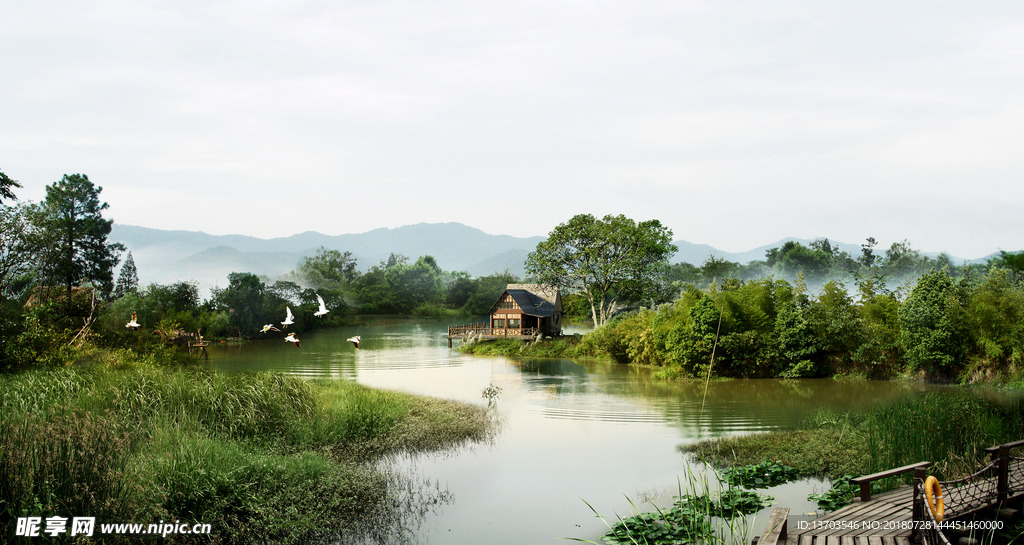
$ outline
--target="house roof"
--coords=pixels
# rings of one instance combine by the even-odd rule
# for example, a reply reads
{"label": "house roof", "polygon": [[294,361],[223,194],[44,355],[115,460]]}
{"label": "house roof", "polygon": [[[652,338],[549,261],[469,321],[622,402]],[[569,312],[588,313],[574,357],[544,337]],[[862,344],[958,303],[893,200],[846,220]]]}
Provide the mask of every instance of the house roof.
{"label": "house roof", "polygon": [[542,317],[552,317],[555,313],[555,308],[552,303],[533,293],[524,289],[507,289],[506,292],[512,297],[523,313],[531,316]]}
{"label": "house roof", "polygon": [[536,296],[552,304],[556,312],[560,312],[562,309],[560,294],[560,290],[556,287],[539,284],[508,284],[506,288],[508,290],[518,289],[527,291]]}

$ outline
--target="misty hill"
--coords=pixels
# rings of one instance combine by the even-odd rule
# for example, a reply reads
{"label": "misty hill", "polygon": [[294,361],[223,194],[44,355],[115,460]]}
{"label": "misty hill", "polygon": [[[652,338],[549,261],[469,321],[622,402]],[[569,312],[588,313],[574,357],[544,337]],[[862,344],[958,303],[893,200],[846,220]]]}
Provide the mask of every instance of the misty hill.
{"label": "misty hill", "polygon": [[306,232],[284,237],[265,239],[241,235],[211,235],[203,232],[152,229],[144,227],[115,224],[109,238],[112,242],[121,242],[133,253],[141,283],[169,283],[185,280],[195,280],[203,287],[226,286],[229,272],[251,272],[273,278],[295,269],[303,257],[314,255],[320,247],[352,252],[362,271],[388,258],[391,253],[403,254],[413,260],[422,255],[433,255],[444,270],[465,271],[477,277],[507,270],[522,277],[525,258],[544,237],[519,238],[506,235],[491,235],[477,229],[456,223],[429,224],[423,223],[393,229],[383,228],[362,233],[332,236],[314,232]]}
{"label": "misty hill", "polygon": [[[525,258],[544,237],[517,237],[488,234],[478,229],[457,223],[421,223],[392,229],[382,228],[363,233],[332,236],[314,232],[306,232],[284,237],[269,239],[240,235],[212,235],[200,232],[163,230],[116,224],[110,236],[111,241],[123,243],[133,253],[141,283],[171,283],[184,280],[195,280],[204,288],[226,285],[229,272],[250,272],[275,278],[295,269],[303,257],[314,255],[320,247],[353,252],[360,270],[366,270],[394,253],[403,254],[413,260],[422,255],[433,255],[442,269],[467,272],[476,277],[506,271],[523,277]],[[808,245],[812,239],[789,238],[738,253],[726,252],[705,244],[697,244],[682,240],[674,241],[679,250],[671,261],[701,265],[711,256],[739,263],[765,259],[765,252],[792,240]],[[831,241],[835,246],[855,257],[860,256],[860,245]],[[956,264],[964,261],[959,258],[952,258]],[[885,249],[878,247],[875,252],[884,253]]]}

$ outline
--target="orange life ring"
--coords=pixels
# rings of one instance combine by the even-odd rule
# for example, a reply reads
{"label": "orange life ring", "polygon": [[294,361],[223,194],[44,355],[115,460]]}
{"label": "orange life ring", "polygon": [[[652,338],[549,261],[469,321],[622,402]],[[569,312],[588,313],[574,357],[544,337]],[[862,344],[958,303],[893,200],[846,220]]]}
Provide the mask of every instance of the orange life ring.
{"label": "orange life ring", "polygon": [[927,503],[937,522],[943,521],[944,507],[944,503],[941,486],[938,480],[933,476],[928,476],[924,483],[924,491]]}

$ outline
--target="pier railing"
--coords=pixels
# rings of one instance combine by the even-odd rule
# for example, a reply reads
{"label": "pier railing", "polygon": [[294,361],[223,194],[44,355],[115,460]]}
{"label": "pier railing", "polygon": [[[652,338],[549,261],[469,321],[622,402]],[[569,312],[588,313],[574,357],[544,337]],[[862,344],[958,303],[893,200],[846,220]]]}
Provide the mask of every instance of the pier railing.
{"label": "pier railing", "polygon": [[[1021,454],[1018,449],[1024,448],[1024,440],[993,446],[984,450],[990,455],[990,462],[975,473],[959,479],[939,482],[942,493],[944,507],[943,520],[963,517],[982,510],[1003,505],[1008,499],[1024,494],[1024,458],[1011,453]],[[924,542],[933,545],[946,545],[951,542],[941,531],[935,515],[927,505],[924,492],[924,482],[927,476],[923,467],[915,470],[915,477],[913,501],[913,521],[922,523],[913,527],[922,529],[921,536]]]}

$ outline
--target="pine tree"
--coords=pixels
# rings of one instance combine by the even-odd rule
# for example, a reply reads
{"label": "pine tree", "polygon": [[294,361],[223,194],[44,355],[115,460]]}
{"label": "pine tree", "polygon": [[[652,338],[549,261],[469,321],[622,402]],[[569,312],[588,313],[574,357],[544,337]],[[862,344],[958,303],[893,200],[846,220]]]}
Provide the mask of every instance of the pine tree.
{"label": "pine tree", "polygon": [[121,268],[115,287],[114,294],[115,298],[120,298],[129,293],[137,290],[139,283],[136,266],[131,252],[129,251],[127,256]]}
{"label": "pine tree", "polygon": [[102,188],[95,186],[84,174],[64,175],[62,180],[47,187],[46,198],[37,209],[33,223],[39,238],[40,247],[44,249],[40,256],[40,272],[44,281],[52,285],[63,285],[70,297],[73,286],[86,282],[92,283],[104,296],[113,290],[113,270],[124,247],[121,243],[110,243],[107,238],[111,231],[113,220],[102,218],[102,212],[109,206],[98,199]]}

